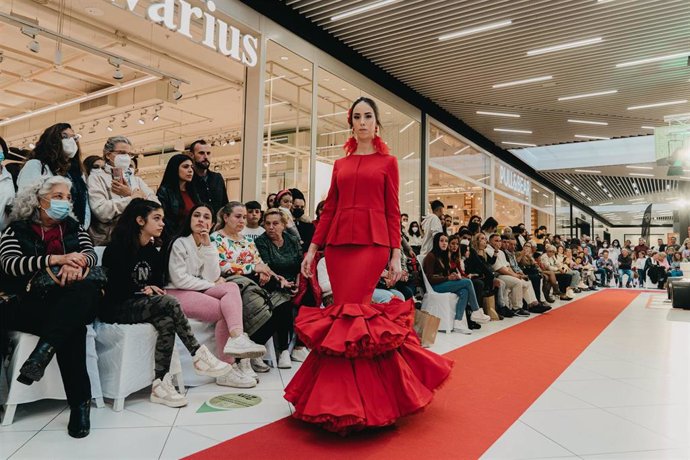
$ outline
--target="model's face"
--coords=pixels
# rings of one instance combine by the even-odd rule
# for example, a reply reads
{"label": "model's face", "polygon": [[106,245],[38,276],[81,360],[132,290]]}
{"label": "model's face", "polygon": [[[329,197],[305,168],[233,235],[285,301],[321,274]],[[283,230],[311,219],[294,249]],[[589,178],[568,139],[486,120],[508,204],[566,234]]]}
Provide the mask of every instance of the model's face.
{"label": "model's face", "polygon": [[264,223],[264,227],[268,236],[272,240],[277,240],[281,237],[284,230],[285,230],[285,226],[280,215],[275,214],[271,214],[265,217]]}
{"label": "model's face", "polygon": [[453,239],[453,240],[449,242],[449,248],[450,252],[455,253],[459,251],[460,244],[458,239]]}
{"label": "model's face", "polygon": [[254,226],[258,225],[259,222],[261,218],[261,210],[259,209],[250,209],[252,210],[247,210],[246,218],[247,220],[247,224]]}
{"label": "model's face", "polygon": [[193,166],[191,159],[190,160],[186,160],[182,162],[178,168],[178,175],[180,180],[186,182],[191,182],[193,178],[194,173]]}
{"label": "model's face", "polygon": [[439,248],[443,251],[449,250],[448,249],[448,238],[444,236],[442,236],[439,240]]}
{"label": "model's face", "polygon": [[247,217],[247,212],[244,206],[235,206],[228,215],[224,215],[225,224],[224,228],[227,233],[236,234],[242,231],[246,225]]}
{"label": "model's face", "polygon": [[[162,208],[151,211],[148,215],[141,230],[143,234],[152,236],[153,237],[160,237],[165,226],[164,221],[164,213]],[[141,226],[141,218],[137,218]]]}
{"label": "model's face", "polygon": [[211,146],[207,144],[198,144],[195,145],[193,154],[194,158],[194,162],[196,166],[203,169],[207,169],[210,167],[211,151]]}
{"label": "model's face", "polygon": [[194,210],[191,217],[191,224],[192,232],[196,234],[200,234],[203,232],[208,232],[212,225],[212,211],[205,207],[201,207]]}
{"label": "model's face", "polygon": [[359,141],[370,141],[376,134],[376,119],[373,108],[367,103],[362,101],[355,105],[352,111],[352,127],[355,135]]}

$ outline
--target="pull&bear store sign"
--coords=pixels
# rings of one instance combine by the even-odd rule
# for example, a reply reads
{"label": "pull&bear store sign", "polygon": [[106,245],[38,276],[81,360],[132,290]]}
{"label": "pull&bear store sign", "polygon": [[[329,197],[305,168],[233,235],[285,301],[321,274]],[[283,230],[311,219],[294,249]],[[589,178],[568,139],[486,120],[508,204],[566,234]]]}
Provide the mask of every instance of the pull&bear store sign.
{"label": "pull&bear store sign", "polygon": [[[258,39],[250,34],[241,34],[240,30],[217,18],[213,14],[217,8],[213,0],[206,0],[204,10],[198,7],[193,7],[185,0],[164,0],[154,2],[146,9],[146,18],[155,23],[163,25],[170,30],[178,33],[194,41],[201,40],[199,43],[247,66],[254,67],[258,61]],[[190,32],[192,17],[203,20],[203,37],[194,37]],[[141,0],[126,0],[126,7],[132,14]],[[176,15],[176,6],[180,15]]]}
{"label": "pull&bear store sign", "polygon": [[499,184],[508,189],[525,196],[530,196],[530,189],[531,185],[529,180],[502,165],[499,165]]}

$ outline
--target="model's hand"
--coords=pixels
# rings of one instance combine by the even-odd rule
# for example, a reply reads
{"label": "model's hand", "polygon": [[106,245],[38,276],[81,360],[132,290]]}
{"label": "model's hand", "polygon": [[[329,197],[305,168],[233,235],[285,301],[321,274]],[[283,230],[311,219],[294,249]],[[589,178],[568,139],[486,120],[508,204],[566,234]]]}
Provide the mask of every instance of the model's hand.
{"label": "model's hand", "polygon": [[303,259],[301,266],[301,274],[307,278],[311,278],[313,274],[312,273],[311,268],[313,264],[314,258],[314,253],[310,252],[307,252]]}
{"label": "model's hand", "polygon": [[389,274],[390,278],[395,284],[402,278],[401,258],[399,249],[393,251],[393,255],[390,260],[389,267]]}

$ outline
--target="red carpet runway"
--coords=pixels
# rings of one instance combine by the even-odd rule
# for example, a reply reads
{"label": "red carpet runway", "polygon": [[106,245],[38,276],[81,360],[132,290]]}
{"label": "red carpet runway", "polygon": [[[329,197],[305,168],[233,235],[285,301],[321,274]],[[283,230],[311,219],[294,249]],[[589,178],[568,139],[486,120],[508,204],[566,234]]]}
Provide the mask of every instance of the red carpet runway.
{"label": "red carpet runway", "polygon": [[514,326],[446,354],[456,363],[450,378],[424,412],[399,421],[394,427],[357,434],[342,438],[290,418],[283,419],[188,457],[195,460],[224,459],[297,459],[304,460],[329,459],[392,459],[399,460],[427,458],[438,459],[477,459],[493,444],[641,291],[605,290],[576,301],[549,313]]}

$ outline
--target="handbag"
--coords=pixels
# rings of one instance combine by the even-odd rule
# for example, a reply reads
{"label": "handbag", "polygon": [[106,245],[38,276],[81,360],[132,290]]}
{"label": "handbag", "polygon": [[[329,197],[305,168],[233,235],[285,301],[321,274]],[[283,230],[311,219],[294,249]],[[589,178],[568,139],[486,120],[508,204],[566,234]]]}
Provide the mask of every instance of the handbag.
{"label": "handbag", "polygon": [[[57,275],[62,267],[53,265],[52,267],[47,267],[43,270],[37,272],[28,283],[26,287],[27,293],[36,294],[44,298],[51,290],[60,287],[60,280]],[[83,279],[77,282],[87,281],[95,284],[99,290],[104,289],[107,283],[107,278],[105,270],[101,267],[86,267]]]}

